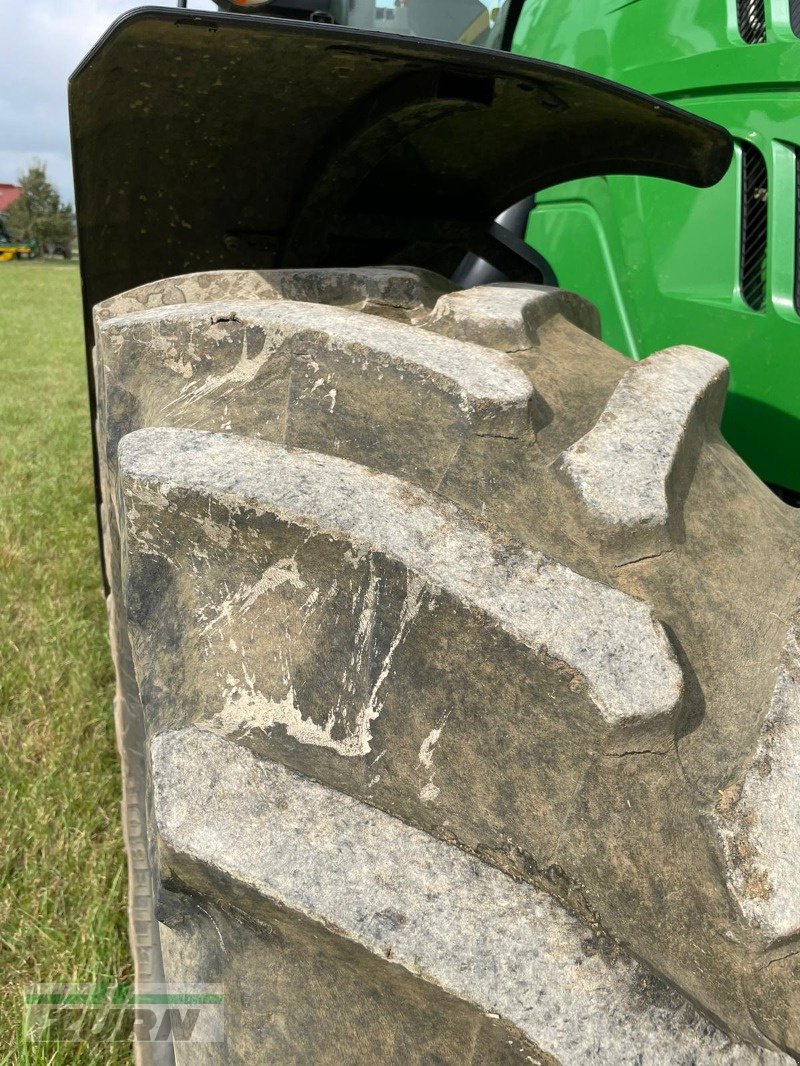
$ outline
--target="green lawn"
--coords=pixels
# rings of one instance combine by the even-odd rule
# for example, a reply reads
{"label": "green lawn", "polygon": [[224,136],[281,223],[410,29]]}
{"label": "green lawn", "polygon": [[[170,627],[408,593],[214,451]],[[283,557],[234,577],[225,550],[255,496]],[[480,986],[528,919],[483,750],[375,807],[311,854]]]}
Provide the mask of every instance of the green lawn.
{"label": "green lawn", "polygon": [[0,263],[0,797],[0,1064],[129,1063],[130,1045],[34,1045],[24,1041],[22,999],[26,984],[130,980],[131,965],[127,948],[124,862],[119,811],[119,779],[112,718],[113,680],[95,534],[89,429],[77,266],[38,262]]}

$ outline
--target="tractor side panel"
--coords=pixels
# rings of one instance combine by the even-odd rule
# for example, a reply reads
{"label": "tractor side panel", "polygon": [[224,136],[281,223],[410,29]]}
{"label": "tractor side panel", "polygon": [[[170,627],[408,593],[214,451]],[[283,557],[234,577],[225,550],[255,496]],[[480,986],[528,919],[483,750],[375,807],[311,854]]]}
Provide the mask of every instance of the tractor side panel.
{"label": "tractor side panel", "polygon": [[[800,490],[800,373],[797,354],[800,337],[797,290],[798,164],[800,125],[795,96],[800,81],[800,40],[767,11],[766,42],[748,46],[739,32],[735,3],[720,13],[718,5],[700,4],[687,14],[643,1],[597,21],[596,10],[580,5],[555,27],[555,3],[528,3],[518,25],[513,49],[604,74],[653,93],[727,127],[737,140],[736,153],[724,180],[702,192],[658,179],[618,176],[573,182],[541,192],[529,223],[526,240],[550,261],[561,285],[585,295],[599,306],[604,339],[635,359],[688,339],[724,355],[731,363],[731,387],[722,427],[729,441],[765,481]],[[762,166],[767,176],[746,173],[745,154]],[[745,218],[742,207],[745,185],[752,218]]]}

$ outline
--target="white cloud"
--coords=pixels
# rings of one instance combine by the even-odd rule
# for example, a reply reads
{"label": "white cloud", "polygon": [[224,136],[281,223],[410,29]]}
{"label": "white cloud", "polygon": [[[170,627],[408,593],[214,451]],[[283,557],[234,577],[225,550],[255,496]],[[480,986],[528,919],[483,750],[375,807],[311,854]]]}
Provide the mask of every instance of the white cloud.
{"label": "white cloud", "polygon": [[[47,163],[49,176],[65,199],[73,200],[67,109],[67,83],[70,74],[106,29],[123,13],[140,5],[131,0],[0,0],[0,39],[3,43],[3,59],[0,77],[0,182],[15,181],[35,157]],[[211,0],[191,0],[190,7],[217,10]],[[149,0],[159,6],[175,6],[174,2]]]}

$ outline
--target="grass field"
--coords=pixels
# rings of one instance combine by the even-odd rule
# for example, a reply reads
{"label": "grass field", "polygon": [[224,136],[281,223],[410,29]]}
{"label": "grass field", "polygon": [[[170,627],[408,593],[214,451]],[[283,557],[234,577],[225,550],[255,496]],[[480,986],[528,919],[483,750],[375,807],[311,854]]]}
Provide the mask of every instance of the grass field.
{"label": "grass field", "polygon": [[24,1040],[22,998],[26,984],[130,980],[131,974],[126,935],[124,863],[119,812],[119,779],[112,720],[113,680],[97,557],[78,271],[71,263],[0,263],[0,712],[0,983],[0,1064],[129,1063],[130,1045],[33,1045]]}

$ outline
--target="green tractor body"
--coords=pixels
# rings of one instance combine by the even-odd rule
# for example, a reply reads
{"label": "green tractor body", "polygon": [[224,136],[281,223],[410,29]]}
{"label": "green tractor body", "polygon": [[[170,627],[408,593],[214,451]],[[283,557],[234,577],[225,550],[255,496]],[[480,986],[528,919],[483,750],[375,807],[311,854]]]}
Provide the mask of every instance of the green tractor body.
{"label": "green tractor body", "polygon": [[800,84],[800,7],[784,3],[722,4],[708,0],[694,4],[628,3],[554,3],[547,0],[526,0],[514,30],[511,50],[573,66],[635,87],[725,126],[736,139],[734,159],[722,182],[703,191],[639,176],[604,176],[551,188],[539,194],[527,228],[526,238],[551,263],[560,285],[589,297],[600,309],[604,340],[636,359],[686,339],[724,355],[731,364],[731,385],[723,423],[725,436],[767,483],[800,490],[800,376],[796,359],[800,336],[800,281],[798,275],[798,152],[800,124],[797,95]]}

